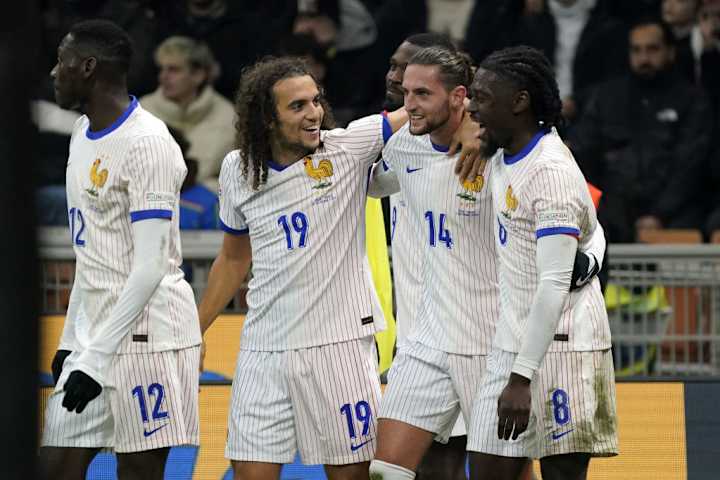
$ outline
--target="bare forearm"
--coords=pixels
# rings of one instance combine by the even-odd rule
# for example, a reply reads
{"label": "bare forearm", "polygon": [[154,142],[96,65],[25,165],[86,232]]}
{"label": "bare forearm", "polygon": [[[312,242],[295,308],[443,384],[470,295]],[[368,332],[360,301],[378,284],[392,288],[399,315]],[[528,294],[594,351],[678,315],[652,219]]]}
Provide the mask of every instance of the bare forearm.
{"label": "bare forearm", "polygon": [[230,258],[221,252],[214,261],[209,274],[208,283],[199,307],[199,317],[202,334],[209,328],[216,318],[227,305],[245,280],[250,267],[250,260]]}

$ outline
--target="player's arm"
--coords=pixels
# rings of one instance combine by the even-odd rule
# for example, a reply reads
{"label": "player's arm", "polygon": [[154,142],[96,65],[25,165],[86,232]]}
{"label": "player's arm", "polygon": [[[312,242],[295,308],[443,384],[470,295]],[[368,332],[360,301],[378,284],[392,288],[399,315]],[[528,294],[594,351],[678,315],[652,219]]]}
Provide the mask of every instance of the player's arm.
{"label": "player's arm", "polygon": [[249,271],[252,259],[250,239],[248,234],[241,234],[225,233],[220,251],[213,263],[210,271],[207,286],[199,306],[199,315],[201,331],[203,334],[209,328],[220,313],[224,309],[241,286]]}
{"label": "player's arm", "polygon": [[[410,117],[404,107],[402,107],[394,111],[384,114],[385,118],[386,118],[391,130],[391,133],[395,133],[407,123]],[[387,141],[387,138],[384,139]]]}
{"label": "player's arm", "polygon": [[389,167],[385,161],[381,159],[373,165],[370,177],[367,195],[374,198],[381,198],[400,192],[400,185],[397,176],[393,170]]}
{"label": "player's arm", "polygon": [[109,318],[97,328],[87,346],[73,363],[73,370],[64,386],[65,394],[62,405],[70,411],[76,410],[79,414],[90,401],[100,394],[101,388],[108,384],[111,364],[121,342],[131,330],[133,324],[140,315],[163,278],[168,268],[168,253],[170,240],[171,222],[168,218],[149,218],[132,223],[132,230],[134,253],[130,272],[117,301],[110,313]]}
{"label": "player's arm", "polygon": [[498,437],[507,440],[511,438],[516,439],[528,427],[531,398],[529,388],[532,377],[542,362],[555,334],[569,290],[574,258],[578,243],[574,236],[562,234],[544,236],[537,239],[536,264],[539,283],[529,312],[528,327],[513,366],[509,381],[502,393],[498,403]]}

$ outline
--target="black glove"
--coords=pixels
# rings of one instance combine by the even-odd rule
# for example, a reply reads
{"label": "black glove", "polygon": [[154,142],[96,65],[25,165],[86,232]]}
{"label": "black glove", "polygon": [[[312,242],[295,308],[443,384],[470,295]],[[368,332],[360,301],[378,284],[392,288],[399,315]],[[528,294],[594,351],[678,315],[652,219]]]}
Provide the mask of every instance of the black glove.
{"label": "black glove", "polygon": [[[595,276],[600,272],[600,265],[592,254],[587,254],[577,250],[575,258],[570,287],[570,291],[579,289],[590,283]],[[593,262],[592,270],[590,269],[591,257]]]}
{"label": "black glove", "polygon": [[102,386],[86,374],[79,370],[73,370],[70,374],[64,386],[65,395],[62,404],[65,408],[71,412],[75,409],[78,414],[84,410],[88,403],[101,394]]}
{"label": "black glove", "polygon": [[54,384],[56,385],[60,377],[62,370],[63,365],[65,360],[67,356],[71,354],[71,351],[67,350],[57,350],[51,364],[51,368]]}

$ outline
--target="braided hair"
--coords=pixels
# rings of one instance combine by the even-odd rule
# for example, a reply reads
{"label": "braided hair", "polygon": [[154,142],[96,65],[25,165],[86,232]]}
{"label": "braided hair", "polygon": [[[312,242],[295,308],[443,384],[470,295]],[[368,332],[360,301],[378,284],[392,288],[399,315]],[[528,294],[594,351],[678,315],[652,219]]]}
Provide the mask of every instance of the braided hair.
{"label": "braided hair", "polygon": [[496,74],[502,79],[510,82],[520,89],[529,91],[532,111],[538,123],[545,127],[562,127],[563,119],[561,114],[562,104],[553,68],[546,56],[540,51],[534,48],[526,46],[517,46],[495,51],[482,62],[479,67]]}

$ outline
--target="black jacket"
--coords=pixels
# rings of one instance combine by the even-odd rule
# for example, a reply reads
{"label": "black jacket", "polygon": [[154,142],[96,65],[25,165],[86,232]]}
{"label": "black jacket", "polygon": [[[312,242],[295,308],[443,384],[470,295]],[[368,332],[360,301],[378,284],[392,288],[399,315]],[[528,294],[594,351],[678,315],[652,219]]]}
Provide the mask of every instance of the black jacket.
{"label": "black jacket", "polygon": [[665,75],[651,86],[628,76],[616,78],[597,87],[591,96],[584,114],[568,138],[576,159],[590,181],[598,186],[609,196],[622,197],[636,212],[636,216],[647,215],[658,216],[666,225],[686,209],[703,208],[702,204],[708,200],[703,181],[708,165],[707,161],[713,126],[710,106],[704,93],[689,83],[679,74],[672,72]]}

